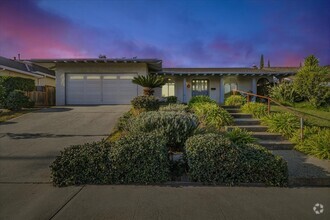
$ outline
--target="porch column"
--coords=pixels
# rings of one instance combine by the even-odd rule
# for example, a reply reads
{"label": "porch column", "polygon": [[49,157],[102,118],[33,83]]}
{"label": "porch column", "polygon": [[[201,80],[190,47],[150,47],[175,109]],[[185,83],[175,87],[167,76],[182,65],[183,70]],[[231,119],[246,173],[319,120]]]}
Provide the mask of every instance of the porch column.
{"label": "porch column", "polygon": [[186,93],[187,95],[186,88],[187,90],[186,86],[187,88],[186,83],[186,78],[184,78],[183,81],[183,95],[182,102],[185,103],[186,103]]}
{"label": "porch column", "polygon": [[223,104],[224,102],[224,91],[225,93],[224,86],[224,81],[223,77],[220,77],[220,90],[219,88],[220,94],[220,104]]}
{"label": "porch column", "polygon": [[[253,94],[257,94],[257,84],[256,77],[252,77],[252,92]],[[252,101],[255,102],[256,101],[256,97],[254,96],[253,95]]]}

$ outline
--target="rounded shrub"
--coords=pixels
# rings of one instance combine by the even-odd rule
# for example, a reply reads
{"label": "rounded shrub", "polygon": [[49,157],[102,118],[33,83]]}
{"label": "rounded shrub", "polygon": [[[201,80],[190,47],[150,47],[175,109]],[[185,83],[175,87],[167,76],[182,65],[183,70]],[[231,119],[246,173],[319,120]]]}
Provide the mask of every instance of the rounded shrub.
{"label": "rounded shrub", "polygon": [[287,112],[283,113],[273,113],[261,118],[262,124],[269,126],[268,127],[268,131],[272,132],[276,132],[280,133],[288,138],[291,138],[294,134],[294,133],[300,126],[299,120],[294,114]]}
{"label": "rounded shrub", "polygon": [[147,111],[154,111],[159,109],[159,103],[158,99],[157,99],[153,96],[136,96],[131,102],[132,105],[135,109]]}
{"label": "rounded shrub", "polygon": [[132,133],[145,132],[149,132],[156,131],[163,134],[167,139],[167,143],[169,147],[178,148],[182,148],[186,140],[194,131],[198,127],[199,123],[198,119],[195,115],[188,113],[183,112],[163,111],[153,111],[151,112],[143,112],[131,122],[129,131]]}
{"label": "rounded shrub", "polygon": [[170,105],[160,107],[159,111],[169,111],[184,112],[188,112],[188,106],[184,104],[168,104]]}
{"label": "rounded shrub", "polygon": [[32,107],[34,106],[34,102],[30,101],[28,97],[25,95],[23,91],[17,90],[13,90],[15,91],[10,92],[6,99],[5,103],[5,107],[10,110],[17,111],[22,109],[23,108],[27,108]]}
{"label": "rounded shrub", "polygon": [[221,129],[224,126],[229,125],[233,123],[233,117],[225,110],[214,103],[195,103],[192,107],[193,112],[197,115],[203,125],[207,127],[212,127],[217,129]]}
{"label": "rounded shrub", "polygon": [[232,95],[228,97],[225,101],[225,105],[232,106],[241,106],[246,102],[246,98],[242,97],[244,96],[238,95]]}
{"label": "rounded shrub", "polygon": [[126,112],[125,112],[118,120],[115,126],[115,129],[121,131],[128,130],[129,128],[128,129],[129,123],[129,121],[134,117],[132,112],[130,111]]}
{"label": "rounded shrub", "polygon": [[248,144],[237,145],[232,143],[229,139],[222,135],[216,134],[206,134],[204,135],[196,135],[189,138],[186,143],[185,147],[186,157],[189,168],[189,175],[193,181],[195,181],[212,184],[226,184],[231,185],[243,183],[264,183],[268,185],[279,186],[286,186],[288,179],[287,163],[282,158],[272,155],[269,151],[262,147],[254,145]]}
{"label": "rounded shrub", "polygon": [[252,132],[249,132],[245,129],[241,129],[237,127],[234,127],[236,128],[230,130],[225,133],[225,136],[235,144],[241,145],[244,144],[255,143],[256,141],[257,140],[253,137],[252,136]]}
{"label": "rounded shrub", "polygon": [[244,113],[252,114],[254,118],[260,118],[266,116],[268,114],[268,110],[266,105],[261,103],[253,102],[247,102],[249,103],[245,103],[242,107],[241,105],[241,111]]}
{"label": "rounded shrub", "polygon": [[217,104],[215,100],[213,100],[208,96],[204,96],[200,95],[202,96],[195,96],[191,98],[188,104],[188,105],[190,108],[194,106],[193,105],[197,104],[198,103],[212,103]]}
{"label": "rounded shrub", "polygon": [[110,150],[110,146],[108,142],[104,141],[98,142],[88,143],[81,145],[74,145],[64,149],[51,165],[51,175],[54,185],[61,186],[75,185],[86,184],[103,184],[108,182],[111,172],[111,163],[109,154]]}
{"label": "rounded shrub", "polygon": [[114,183],[143,183],[141,184],[158,183],[169,180],[170,167],[168,153],[166,146],[166,141],[160,134],[152,133],[136,133],[127,135],[115,142],[111,151],[111,159],[113,172],[112,179]]}

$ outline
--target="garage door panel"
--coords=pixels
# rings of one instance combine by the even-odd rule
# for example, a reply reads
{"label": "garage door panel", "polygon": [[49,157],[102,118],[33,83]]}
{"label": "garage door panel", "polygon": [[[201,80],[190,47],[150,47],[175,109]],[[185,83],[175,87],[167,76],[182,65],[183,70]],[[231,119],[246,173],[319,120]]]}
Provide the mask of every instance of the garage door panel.
{"label": "garage door panel", "polygon": [[131,74],[67,74],[67,88],[66,90],[67,104],[129,104],[132,99],[137,96],[138,92],[138,86],[132,83],[132,78],[137,75]]}

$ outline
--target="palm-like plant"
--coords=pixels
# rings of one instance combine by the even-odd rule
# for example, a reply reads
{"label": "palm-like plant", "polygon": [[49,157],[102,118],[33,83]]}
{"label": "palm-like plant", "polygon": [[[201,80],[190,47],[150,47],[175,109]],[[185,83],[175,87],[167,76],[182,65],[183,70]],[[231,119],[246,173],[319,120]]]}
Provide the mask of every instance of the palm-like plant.
{"label": "palm-like plant", "polygon": [[165,85],[166,81],[165,80],[162,76],[152,75],[142,76],[144,75],[140,75],[136,77],[132,80],[133,83],[141,86],[144,87],[144,95],[150,96],[154,94],[154,88],[160,87],[164,85]]}

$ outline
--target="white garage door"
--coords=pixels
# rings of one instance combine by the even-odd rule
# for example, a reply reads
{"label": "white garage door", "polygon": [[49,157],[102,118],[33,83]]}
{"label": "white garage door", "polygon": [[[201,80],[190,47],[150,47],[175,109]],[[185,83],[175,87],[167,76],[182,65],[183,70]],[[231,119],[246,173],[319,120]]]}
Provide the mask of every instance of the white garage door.
{"label": "white garage door", "polygon": [[66,74],[66,104],[71,105],[82,105],[105,104],[130,104],[130,102],[134,97],[138,95],[138,86],[132,83],[133,78],[137,74]]}

